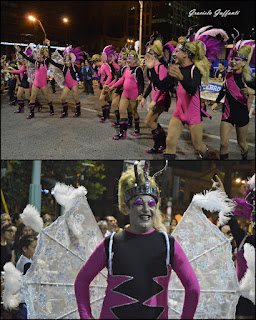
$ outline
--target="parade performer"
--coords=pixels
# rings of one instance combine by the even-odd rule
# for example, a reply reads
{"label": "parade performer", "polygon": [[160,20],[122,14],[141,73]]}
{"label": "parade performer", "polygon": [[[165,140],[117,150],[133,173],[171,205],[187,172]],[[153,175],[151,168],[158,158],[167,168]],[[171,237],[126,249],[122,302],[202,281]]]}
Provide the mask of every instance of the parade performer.
{"label": "parade performer", "polygon": [[43,95],[47,101],[50,109],[50,115],[53,116],[54,114],[54,110],[52,102],[49,97],[47,79],[47,73],[49,61],[49,57],[48,59],[49,54],[47,48],[37,46],[35,50],[35,59],[26,55],[25,53],[21,51],[21,49],[18,45],[14,45],[15,49],[27,60],[35,64],[35,76],[31,91],[30,104],[29,102],[30,111],[30,115],[26,118],[29,119],[34,118],[34,109],[36,105],[36,97],[40,89],[41,89]]}
{"label": "parade performer", "polygon": [[192,319],[196,310],[199,298],[200,290],[197,278],[183,250],[176,239],[166,233],[159,208],[159,190],[153,177],[148,176],[146,164],[143,170],[137,167],[137,162],[123,173],[119,181],[118,192],[119,210],[130,217],[130,227],[119,233],[114,233],[102,240],[78,274],[75,281],[75,291],[80,318],[85,319],[92,318],[89,288],[91,282],[104,267],[108,267],[108,283],[102,308],[100,318],[139,319],[168,319],[168,287],[172,269],[176,272],[185,289],[185,297],[181,319]]}
{"label": "parade performer", "polygon": [[[118,87],[112,95],[112,102],[111,106],[113,106],[115,115],[116,117],[116,121],[111,125],[114,127],[120,126],[119,125],[120,116],[119,109],[119,105],[121,97],[123,91],[121,87]],[[118,57],[118,64],[120,68],[117,72],[115,79],[109,84],[109,88],[110,87],[116,83],[122,76],[124,72],[125,69],[128,68],[127,63],[127,56],[128,54],[126,50],[122,50],[124,51],[121,51]],[[130,112],[128,112],[128,119],[132,119],[132,113]]]}
{"label": "parade performer", "polygon": [[138,137],[140,134],[139,119],[139,115],[137,111],[138,103],[141,101],[144,89],[144,81],[143,72],[142,68],[138,64],[138,60],[139,60],[137,52],[135,50],[131,50],[128,55],[127,62],[129,68],[126,68],[124,72],[122,77],[110,88],[111,91],[118,87],[123,86],[123,92],[121,97],[119,109],[120,113],[120,131],[118,135],[113,136],[113,140],[126,139],[126,133],[128,124],[127,111],[130,104],[132,110],[135,123],[135,129],[133,135]]}
{"label": "parade performer", "polygon": [[[215,110],[223,97],[225,97],[220,127],[220,135],[221,139],[220,146],[220,160],[227,160],[229,157],[229,142],[232,130],[235,125],[236,131],[237,141],[240,148],[242,160],[247,160],[249,148],[246,140],[248,133],[249,123],[248,96],[255,94],[255,79],[253,79],[251,70],[249,65],[254,51],[255,51],[255,41],[240,41],[236,44],[234,38],[234,45],[232,54],[229,59],[229,65],[231,69],[226,75],[223,87],[218,96],[215,102],[212,106],[212,110],[216,112]],[[243,43],[249,43],[246,45]]]}
{"label": "parade performer", "polygon": [[92,57],[92,61],[93,65],[92,66],[98,79],[99,87],[101,91],[103,88],[103,87],[100,80],[101,80],[101,75],[100,70],[103,64],[101,55],[97,54],[94,54]]}
{"label": "parade performer", "polygon": [[28,79],[28,75],[25,63],[25,59],[19,54],[16,54],[16,57],[18,61],[21,66],[19,69],[20,70],[3,70],[3,72],[9,72],[13,74],[18,74],[20,82],[20,84],[18,88],[17,96],[17,100],[18,104],[19,105],[18,110],[14,111],[14,113],[23,113],[24,111],[24,101],[22,98],[23,93],[25,93],[25,96],[28,101],[30,101],[30,92],[31,84],[29,84]]}
{"label": "parade performer", "polygon": [[102,54],[102,61],[103,63],[100,69],[100,75],[101,73],[100,81],[103,88],[100,95],[100,103],[102,107],[102,116],[100,120],[101,123],[103,123],[108,119],[109,119],[111,104],[112,96],[111,98],[111,93],[106,86],[107,85],[112,82],[115,78],[116,71],[120,68],[119,67],[114,61],[116,58],[116,49],[111,45],[104,47]]}
{"label": "parade performer", "polygon": [[80,59],[82,59],[82,51],[78,48],[72,48],[72,46],[67,47],[63,52],[64,64],[56,63],[51,57],[50,41],[47,39],[46,44],[48,45],[49,55],[49,62],[58,68],[62,70],[64,77],[65,84],[61,96],[61,100],[63,108],[63,111],[59,118],[64,118],[68,116],[68,106],[67,97],[70,91],[71,91],[74,100],[76,104],[76,111],[73,117],[76,118],[81,115],[81,108],[80,101],[78,97],[78,93],[79,85],[76,76],[76,72],[79,76],[79,79],[82,79],[82,75],[79,69],[75,63],[80,63]]}
{"label": "parade performer", "polygon": [[[207,146],[203,142],[202,111],[205,115],[209,116],[206,112],[201,109],[200,92],[201,79],[204,83],[208,83],[209,75],[209,70],[207,56],[210,60],[223,49],[224,42],[228,37],[224,30],[220,29],[212,29],[205,32],[205,36],[198,40],[203,33],[202,31],[212,26],[208,26],[198,30],[194,37],[194,41],[189,41],[191,28],[186,37],[179,37],[178,44],[173,52],[173,57],[175,61],[175,65],[171,64],[168,69],[169,75],[161,81],[154,70],[152,69],[152,77],[154,85],[159,89],[169,87],[173,81],[172,77],[179,80],[177,91],[177,101],[175,109],[169,123],[167,139],[166,140],[166,152],[164,158],[170,160],[174,160],[176,156],[176,145],[186,123],[189,127],[193,147],[198,152],[201,159],[209,159],[209,154]],[[146,64],[148,68],[153,68],[153,59],[147,55],[146,60]],[[215,35],[219,35],[220,39]]]}
{"label": "parade performer", "polygon": [[[141,101],[142,108],[145,100],[150,93],[153,92],[153,98],[149,106],[149,111],[146,117],[145,122],[148,127],[151,128],[152,137],[154,142],[154,146],[150,149],[145,152],[149,153],[161,153],[165,149],[166,145],[166,134],[164,130],[159,123],[157,123],[159,117],[164,111],[168,112],[170,105],[171,101],[168,89],[166,93],[164,89],[160,90],[156,88],[151,80],[150,71],[149,69],[148,73],[150,82],[148,87]],[[146,50],[146,55],[149,55],[153,58],[155,71],[158,75],[160,80],[163,80],[167,75],[167,68],[159,62],[163,57],[163,48],[162,44],[160,40],[155,40],[152,45],[149,44]]]}
{"label": "parade performer", "polygon": [[[243,185],[242,198],[233,198],[235,205],[234,213],[227,215],[223,214],[219,214],[219,226],[229,225],[233,236],[237,246],[236,259],[236,269],[238,280],[240,283],[240,297],[236,309],[236,318],[241,319],[246,317],[248,319],[255,319],[255,173],[247,182],[244,187]],[[248,234],[245,230],[240,227],[237,220],[240,217],[251,221],[252,233]],[[220,178],[216,175],[216,181],[212,180],[213,183],[212,188],[218,188],[225,192],[223,184]],[[251,275],[250,273],[251,264],[254,264],[254,271]],[[250,247],[252,248],[252,252],[250,251]],[[253,255],[253,250],[254,252],[254,258]]]}

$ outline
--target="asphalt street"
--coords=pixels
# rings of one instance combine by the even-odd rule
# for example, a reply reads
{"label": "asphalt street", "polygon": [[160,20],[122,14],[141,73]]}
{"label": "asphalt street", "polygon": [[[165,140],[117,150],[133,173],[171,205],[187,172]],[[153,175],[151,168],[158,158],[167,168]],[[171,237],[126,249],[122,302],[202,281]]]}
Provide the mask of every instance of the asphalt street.
{"label": "asphalt street", "polygon": [[[79,94],[82,115],[78,118],[72,118],[75,111],[75,104],[71,96],[68,97],[69,109],[69,116],[63,119],[59,118],[62,110],[60,99],[61,88],[57,88],[57,92],[51,95],[55,111],[55,116],[49,116],[49,108],[41,94],[38,98],[44,104],[41,113],[35,112],[35,118],[26,120],[29,110],[26,106],[24,114],[13,114],[17,107],[8,105],[9,99],[8,93],[1,96],[1,156],[2,160],[10,159],[24,160],[37,159],[43,160],[50,159],[56,160],[81,159],[107,160],[120,159],[143,159],[156,160],[163,159],[163,154],[147,154],[145,151],[153,146],[153,141],[151,137],[151,130],[147,128],[144,122],[147,112],[146,108],[138,110],[140,115],[141,123],[141,134],[138,138],[132,135],[134,129],[128,129],[127,139],[115,141],[111,137],[116,134],[119,129],[111,127],[111,123],[115,121],[114,110],[111,110],[111,118],[109,122],[100,123],[101,109],[99,102],[99,89],[95,85],[95,96],[85,94],[80,87]],[[204,141],[209,149],[212,159],[218,159],[220,142],[219,133],[221,110],[214,113],[208,108],[207,112],[212,115],[212,120],[204,117]],[[177,160],[187,160],[200,159],[193,149],[188,128],[186,125],[178,142],[177,149]],[[248,159],[254,159],[255,149],[255,115],[250,121],[248,137],[249,149]],[[241,160],[240,150],[236,140],[236,133],[234,128],[230,141],[229,155],[232,160]],[[169,120],[175,108],[176,99],[172,98],[172,103],[169,111],[162,114],[158,121],[167,132]]]}

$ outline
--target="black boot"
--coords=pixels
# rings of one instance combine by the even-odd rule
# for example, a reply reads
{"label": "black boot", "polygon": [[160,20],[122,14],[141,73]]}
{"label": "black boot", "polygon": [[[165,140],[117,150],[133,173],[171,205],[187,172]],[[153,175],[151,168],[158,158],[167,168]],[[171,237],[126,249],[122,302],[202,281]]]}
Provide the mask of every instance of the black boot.
{"label": "black boot", "polygon": [[133,117],[132,112],[128,112],[128,128],[132,128]]}
{"label": "black boot", "polygon": [[125,139],[126,139],[126,134],[127,130],[128,120],[127,118],[121,118],[119,124],[120,122],[120,130],[119,134],[112,137],[114,140]]}
{"label": "black boot", "polygon": [[110,119],[110,115],[111,103],[109,103],[106,107],[106,119]]}
{"label": "black boot", "polygon": [[248,155],[249,147],[245,153],[241,153],[242,160],[247,160],[248,156]]}
{"label": "black boot", "polygon": [[202,161],[203,160],[210,160],[210,158],[208,148],[207,149],[204,155],[199,154],[199,155]]}
{"label": "black boot", "polygon": [[54,114],[54,110],[52,102],[48,103],[48,104],[50,108],[50,116],[53,116]]}
{"label": "black boot", "polygon": [[[176,154],[169,154],[165,153],[164,155],[164,159],[167,160],[175,160],[176,156]],[[168,163],[168,166],[170,166],[170,163]]]}
{"label": "black boot", "polygon": [[18,110],[14,111],[14,113],[23,113],[24,111],[24,100],[18,100],[18,106],[19,104]]}
{"label": "black boot", "polygon": [[116,122],[114,123],[112,123],[112,127],[116,127],[119,126],[120,115],[119,110],[115,110],[114,112],[116,117]]}
{"label": "black boot", "polygon": [[81,114],[81,109],[80,102],[76,104],[76,113],[72,116],[75,118],[79,117]]}
{"label": "black boot", "polygon": [[35,103],[31,103],[29,104],[30,112],[29,116],[27,116],[27,120],[28,119],[34,118],[34,113]]}
{"label": "black boot", "polygon": [[41,112],[42,108],[42,104],[40,103],[38,99],[36,99],[35,102],[35,106],[38,107],[38,112]]}
{"label": "black boot", "polygon": [[227,154],[220,154],[220,160],[228,160],[229,156],[228,152]]}
{"label": "black boot", "polygon": [[135,118],[137,119],[134,118],[135,123],[135,129],[133,135],[134,136],[139,136],[140,134],[140,128],[139,124],[140,124],[139,118]]}
{"label": "black boot", "polygon": [[106,111],[106,106],[103,106],[102,109],[102,116],[100,120],[101,123],[104,123],[106,120],[106,115],[107,109]]}
{"label": "black boot", "polygon": [[154,141],[154,146],[150,149],[145,152],[150,153],[162,153],[162,152],[166,147],[166,135],[162,127],[158,124],[157,128],[156,129],[151,131],[152,132],[152,136]]}
{"label": "black boot", "polygon": [[61,115],[60,114],[60,118],[64,118],[68,116],[68,103],[66,102],[64,103],[62,103],[63,109],[63,111]]}

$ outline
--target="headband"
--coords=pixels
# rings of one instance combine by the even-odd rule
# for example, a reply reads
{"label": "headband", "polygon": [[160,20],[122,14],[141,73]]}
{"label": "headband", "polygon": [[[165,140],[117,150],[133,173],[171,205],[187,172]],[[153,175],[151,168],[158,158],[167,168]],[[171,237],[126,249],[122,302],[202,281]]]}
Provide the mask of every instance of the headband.
{"label": "headband", "polygon": [[184,52],[188,53],[188,55],[192,56],[195,54],[192,52],[187,48],[186,47],[186,46],[182,44],[178,44],[177,47],[179,48]]}
{"label": "headband", "polygon": [[[148,161],[145,161],[145,164],[143,169],[143,173],[145,180],[145,184],[140,186],[138,185],[139,183],[138,168],[138,162],[137,160],[134,164],[135,183],[134,187],[129,189],[124,192],[124,200],[126,204],[127,204],[130,199],[135,196],[140,195],[149,195],[153,197],[157,204],[159,197],[159,193],[157,187],[151,187],[150,184],[147,171],[148,171]],[[164,168],[157,172],[152,176],[153,179],[165,170],[166,170],[168,164],[167,160]]]}
{"label": "headband", "polygon": [[7,221],[5,221],[1,226],[1,230],[7,225],[12,225]]}

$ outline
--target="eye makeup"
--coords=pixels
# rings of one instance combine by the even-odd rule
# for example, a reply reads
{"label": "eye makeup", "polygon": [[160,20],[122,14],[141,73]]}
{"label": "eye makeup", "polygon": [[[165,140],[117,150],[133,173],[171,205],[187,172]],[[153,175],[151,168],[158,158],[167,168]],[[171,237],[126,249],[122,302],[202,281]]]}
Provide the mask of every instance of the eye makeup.
{"label": "eye makeup", "polygon": [[[135,200],[133,204],[136,205],[143,205],[143,200],[140,198],[139,198]],[[156,204],[155,200],[149,200],[148,203],[149,206],[156,206]]]}

